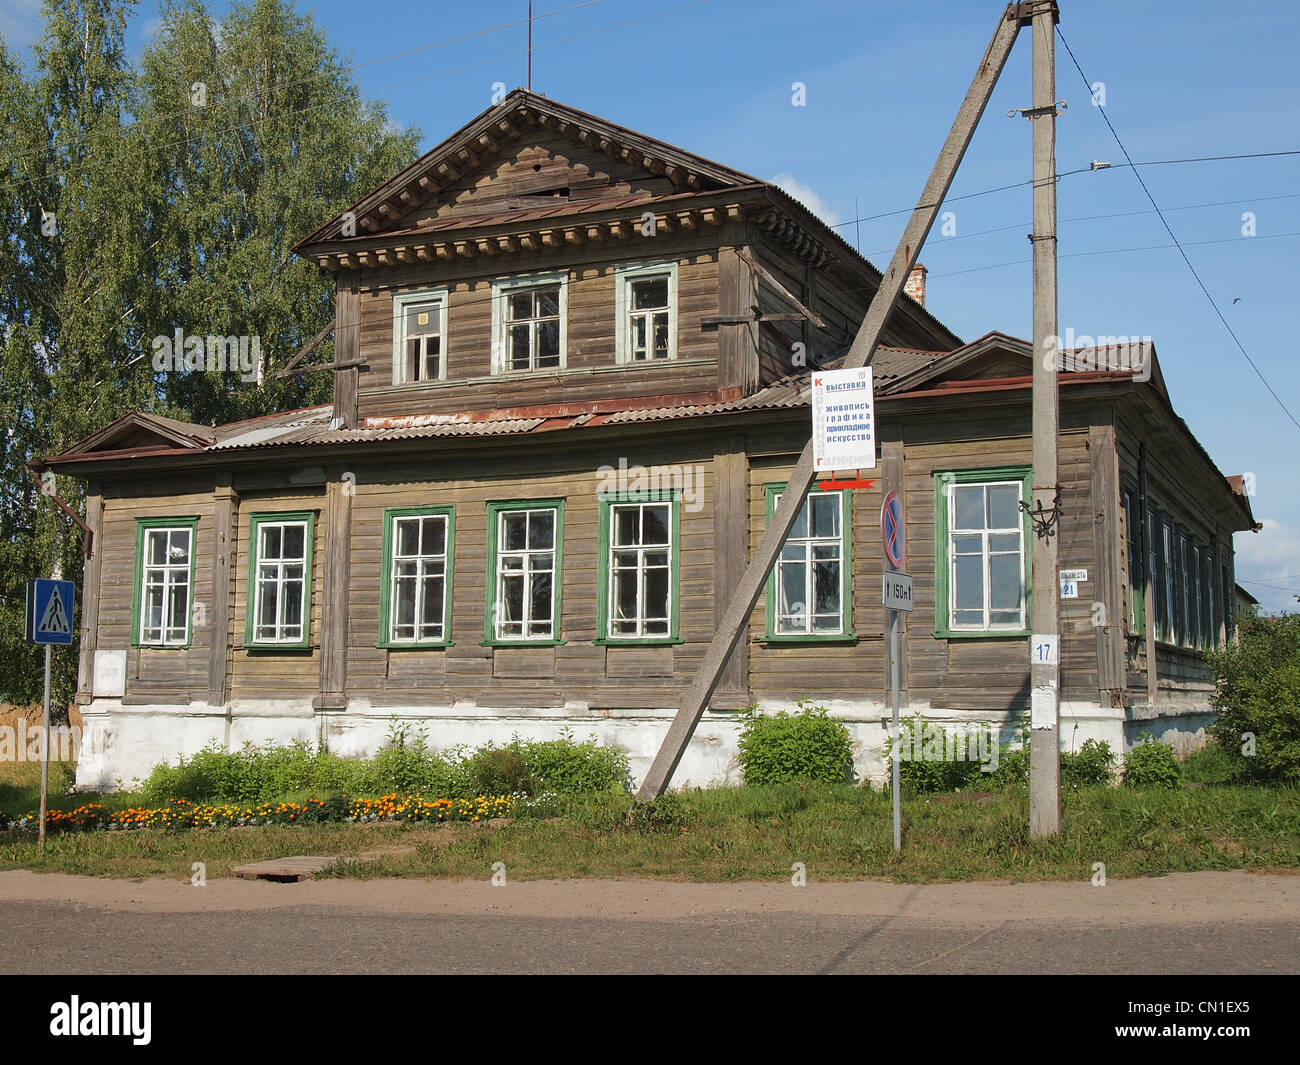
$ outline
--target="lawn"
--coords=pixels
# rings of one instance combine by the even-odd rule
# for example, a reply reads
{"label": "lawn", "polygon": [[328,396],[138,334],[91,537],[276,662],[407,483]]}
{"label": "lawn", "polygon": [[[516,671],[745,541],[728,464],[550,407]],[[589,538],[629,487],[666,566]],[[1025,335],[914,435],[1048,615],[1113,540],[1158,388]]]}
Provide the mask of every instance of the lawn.
{"label": "lawn", "polygon": [[[1049,840],[1029,840],[1024,792],[963,793],[914,796],[903,802],[903,853],[893,853],[889,795],[868,788],[839,785],[790,785],[777,787],[724,787],[673,794],[648,807],[635,807],[629,796],[613,794],[564,798],[527,816],[481,824],[422,825],[398,824],[270,826],[179,832],[105,832],[52,835],[41,860],[32,834],[0,834],[0,867],[133,878],[153,876],[189,879],[193,862],[204,862],[208,878],[226,876],[235,864],[296,854],[339,855],[340,863],[320,875],[358,877],[411,876],[489,878],[493,862],[505,862],[509,879],[644,877],[671,881],[789,880],[795,862],[803,862],[808,880],[881,879],[912,883],[964,880],[1078,880],[1091,878],[1096,861],[1105,864],[1107,877],[1118,878],[1210,869],[1293,869],[1300,866],[1300,791],[1208,785],[1167,791],[1098,786],[1066,795],[1062,834]],[[58,797],[62,809],[85,801],[86,796]],[[132,796],[105,796],[117,805],[130,805]],[[16,809],[12,791],[0,804]]]}

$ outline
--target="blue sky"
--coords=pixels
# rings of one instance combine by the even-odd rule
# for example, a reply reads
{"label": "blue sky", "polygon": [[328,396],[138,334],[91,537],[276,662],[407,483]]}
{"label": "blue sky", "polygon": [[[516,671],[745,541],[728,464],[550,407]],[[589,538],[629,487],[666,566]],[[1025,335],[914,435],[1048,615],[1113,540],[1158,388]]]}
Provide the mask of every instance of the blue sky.
{"label": "blue sky", "polygon": [[[858,0],[597,0],[534,23],[533,89],[789,188],[878,263],[888,258],[1004,5],[937,1],[925,6]],[[1175,406],[1225,473],[1255,473],[1254,511],[1265,531],[1237,536],[1238,574],[1268,608],[1294,607],[1300,588],[1300,492],[1294,466],[1300,435],[1242,357],[1173,247],[1130,169],[1063,176],[1060,182],[1060,332],[1153,337]],[[1135,161],[1300,149],[1300,78],[1293,52],[1300,39],[1300,4],[1279,0],[1234,7],[1198,0],[1173,5],[1136,0],[1062,1],[1062,30],[1091,81],[1105,83],[1106,111]],[[1300,365],[1294,356],[1293,289],[1300,264],[1300,156],[1144,167],[1146,183],[1242,343],[1294,415],[1300,418]],[[483,0],[473,5],[381,0],[360,7],[342,0],[318,0],[309,8],[341,54],[351,59],[365,95],[387,100],[395,122],[420,126],[427,149],[490,104],[494,84],[522,85],[526,76],[526,26],[492,29],[524,18],[527,0]],[[1025,187],[954,202],[955,236],[933,233],[921,257],[930,270],[927,307],[967,340],[993,329],[1030,336],[1029,189]],[[1005,111],[1030,104],[1029,36],[1022,34],[954,184],[953,197],[1028,180],[1031,162],[1029,124]],[[1057,95],[1070,104],[1058,124],[1058,171],[1124,159],[1059,42]],[[38,0],[5,0],[0,30],[13,45],[29,44],[40,24]],[[153,29],[154,3],[144,0],[130,26],[129,43],[137,49]],[[537,15],[572,7],[573,0],[535,0]],[[793,83],[806,85],[806,106],[792,106]],[[1254,214],[1256,236],[1242,236],[1244,212]]]}

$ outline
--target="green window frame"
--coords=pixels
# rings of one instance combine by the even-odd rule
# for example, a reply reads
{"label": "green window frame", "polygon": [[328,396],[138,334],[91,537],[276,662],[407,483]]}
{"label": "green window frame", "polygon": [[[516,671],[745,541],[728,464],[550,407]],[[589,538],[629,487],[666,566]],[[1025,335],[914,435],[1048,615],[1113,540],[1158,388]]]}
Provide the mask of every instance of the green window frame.
{"label": "green window frame", "polygon": [[[383,513],[382,580],[380,592],[380,630],[377,648],[436,649],[451,646],[455,529],[455,506],[388,507]],[[396,580],[412,580],[415,592],[410,637],[394,635],[394,586]],[[419,620],[423,615],[430,581],[442,580],[441,635],[433,638],[420,636],[419,629],[429,623]],[[423,519],[443,519],[443,552],[424,551],[423,537],[430,531]],[[415,554],[400,551],[399,529],[413,520],[419,520]],[[395,563],[401,563],[401,568],[413,572],[395,573]]]}
{"label": "green window frame", "polygon": [[[315,511],[293,511],[250,514],[247,583],[245,609],[245,648],[253,650],[302,650],[310,647],[311,601],[314,579],[313,560]],[[277,595],[276,628],[286,627],[280,607],[284,601],[280,593],[286,583],[295,583],[292,573],[294,566],[302,566],[300,616],[301,637],[296,639],[268,639],[256,636],[257,622],[263,599],[263,586],[258,566],[275,564],[279,571],[276,579]],[[261,543],[263,528],[274,526],[286,527],[300,524],[304,527],[303,556],[276,556],[271,564],[263,555]]]}
{"label": "green window frame", "polygon": [[[681,492],[677,490],[598,493],[597,634],[596,645],[626,645],[642,646],[679,644],[684,642],[679,635],[680,613],[680,528]],[[663,623],[664,631],[644,633],[639,635],[611,634],[612,613],[611,602],[618,583],[611,579],[616,568],[636,576],[638,605],[643,602],[646,580],[652,571],[665,570],[667,579],[666,618],[645,619],[638,615],[634,620],[639,629],[647,620],[654,624]],[[667,526],[668,544],[646,543],[644,508],[660,506],[668,504],[670,513]],[[622,544],[613,543],[617,512],[624,508],[630,512],[635,508],[642,508],[636,525],[635,540]],[[615,567],[614,551],[621,551],[625,559],[636,558],[632,565]],[[666,548],[667,560],[664,566],[646,560],[663,552],[653,548]]]}
{"label": "green window frame", "polygon": [[1140,635],[1145,633],[1145,573],[1143,543],[1143,528],[1138,488],[1127,483],[1124,488],[1125,527],[1128,598],[1128,624],[1130,634]]}
{"label": "green window frame", "polygon": [[[494,501],[487,504],[487,568],[485,594],[485,621],[483,646],[550,646],[565,643],[561,638],[564,513],[565,501],[561,498]],[[502,553],[515,557],[521,568],[510,572],[522,577],[526,603],[531,604],[533,578],[550,574],[552,604],[549,635],[500,636],[498,632],[497,618],[500,586],[505,573],[501,566]],[[503,517],[522,511],[554,511],[553,533],[550,547],[529,545],[527,538],[531,529],[531,519],[525,522],[525,547],[517,549],[503,548],[500,533],[504,526]],[[535,618],[520,618],[524,631],[541,621]],[[549,570],[543,569],[544,555],[552,555]]]}
{"label": "green window frame", "polygon": [[[130,646],[175,650],[186,650],[192,645],[193,626],[194,583],[198,516],[137,518],[136,521]],[[173,601],[167,593],[174,586],[167,578],[176,572],[176,568],[166,563],[147,568],[164,570],[162,615],[159,619],[161,634],[159,640],[144,640],[141,631],[143,616],[142,597],[148,585],[145,576],[145,550],[152,533],[187,531],[189,536],[189,564],[187,577],[184,634],[183,640],[167,640],[167,632],[176,626],[167,624],[166,612]],[[170,537],[167,546],[170,552]]]}
{"label": "green window frame", "polygon": [[[852,501],[850,492],[843,490],[825,492],[809,491],[801,507],[805,532],[808,528],[809,500],[814,494],[826,497],[837,496],[840,521],[839,552],[840,574],[840,624],[836,632],[778,632],[778,604],[779,600],[778,571],[790,539],[805,539],[811,548],[815,539],[828,540],[832,538],[801,538],[792,535],[801,528],[798,517],[768,577],[765,594],[765,641],[773,643],[854,642],[857,638],[853,631],[852,600],[853,557],[852,548]],[[770,524],[779,500],[788,486],[788,482],[765,483],[766,522]]]}
{"label": "green window frame", "polygon": [[[978,469],[934,471],[935,529],[935,637],[947,639],[980,639],[1028,636],[1032,631],[1032,591],[1030,577],[1032,547],[1031,524],[1027,511],[1020,507],[1021,603],[1024,625],[1015,627],[960,628],[952,626],[950,605],[952,560],[950,529],[950,489],[965,485],[1016,482],[1020,487],[1020,502],[1028,504],[1032,501],[1031,466],[1004,466]],[[987,587],[989,579],[989,565],[983,569]],[[983,550],[986,557],[991,557],[991,545]],[[991,536],[992,532],[986,530],[984,535]],[[985,613],[989,609],[986,598]]]}

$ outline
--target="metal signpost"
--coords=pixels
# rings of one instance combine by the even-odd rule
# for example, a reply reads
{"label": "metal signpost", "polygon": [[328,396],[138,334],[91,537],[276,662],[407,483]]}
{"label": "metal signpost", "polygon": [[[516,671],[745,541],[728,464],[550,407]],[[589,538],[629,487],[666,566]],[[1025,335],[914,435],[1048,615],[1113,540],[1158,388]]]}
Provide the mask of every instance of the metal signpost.
{"label": "metal signpost", "polygon": [[72,620],[75,592],[73,582],[51,579],[34,579],[27,582],[26,609],[26,639],[45,646],[42,761],[40,790],[39,851],[43,855],[46,827],[50,731],[51,652],[54,645],[69,646],[73,643]]}
{"label": "metal signpost", "polygon": [[905,522],[901,500],[896,490],[890,490],[883,498],[881,512],[881,532],[888,568],[882,576],[882,602],[889,614],[889,645],[892,715],[891,738],[893,832],[895,851],[901,851],[900,766],[900,732],[898,638],[899,612],[912,612],[913,596],[912,576],[900,571],[905,562]]}

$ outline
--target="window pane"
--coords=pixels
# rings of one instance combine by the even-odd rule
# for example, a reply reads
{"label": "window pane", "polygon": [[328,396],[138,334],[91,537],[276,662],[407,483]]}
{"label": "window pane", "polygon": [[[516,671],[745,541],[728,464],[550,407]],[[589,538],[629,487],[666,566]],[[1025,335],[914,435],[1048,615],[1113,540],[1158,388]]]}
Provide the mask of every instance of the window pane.
{"label": "window pane", "polygon": [[274,580],[265,580],[259,583],[260,600],[258,618],[258,625],[264,630],[266,635],[273,638],[277,612],[277,603],[278,587]]}
{"label": "window pane", "polygon": [[537,327],[537,363],[538,367],[559,366],[559,324],[558,319],[539,323]]}
{"label": "window pane", "polygon": [[1019,552],[1020,546],[1020,539],[1018,534],[1011,533],[989,535],[989,546],[991,552]]}
{"label": "window pane", "polygon": [[982,559],[978,556],[958,556],[955,562],[956,577],[955,604],[957,610],[970,609],[983,609],[983,584]]}
{"label": "window pane", "polygon": [[646,336],[647,332],[647,322],[645,316],[635,316],[632,320],[633,337],[632,342],[635,355],[640,358],[644,358],[647,344]]}
{"label": "window pane", "polygon": [[187,565],[189,561],[190,545],[190,530],[172,530],[170,539],[169,561],[175,565]]}
{"label": "window pane", "polygon": [[823,538],[838,538],[841,508],[841,500],[838,493],[819,493],[814,496],[810,495],[809,500],[812,512],[812,536]]}
{"label": "window pane", "polygon": [[992,609],[1014,610],[1018,613],[1020,602],[1020,585],[1022,565],[1019,555],[998,555],[990,558],[990,605]]}
{"label": "window pane", "polygon": [[510,295],[507,300],[510,320],[518,320],[532,318],[533,298],[531,292],[523,292]]}
{"label": "window pane", "polygon": [[397,555],[407,557],[419,555],[419,542],[420,524],[417,519],[400,519],[396,522],[397,532]]}
{"label": "window pane", "polygon": [[423,532],[421,549],[424,555],[444,555],[446,548],[446,519],[442,517],[428,517],[423,519]]}
{"label": "window pane", "polygon": [[668,303],[668,279],[664,277],[633,282],[634,304],[634,310],[640,310],[667,307]]}
{"label": "window pane", "polygon": [[814,574],[816,586],[815,609],[818,614],[838,614],[840,607],[840,566],[838,561],[817,563],[814,568]]}
{"label": "window pane", "polygon": [[[613,587],[613,596],[616,622],[635,619],[637,615],[637,601],[636,597],[637,579],[636,571],[620,569],[612,573]],[[618,630],[624,632],[635,631],[635,625]]]}
{"label": "window pane", "polygon": [[425,577],[423,585],[424,599],[421,620],[426,629],[435,627],[438,632],[430,632],[425,635],[440,636],[443,614],[445,583],[441,577]]}
{"label": "window pane", "polygon": [[644,507],[644,516],[642,532],[642,544],[669,544],[669,522],[670,518],[669,507],[665,506]]}
{"label": "window pane", "polygon": [[284,581],[282,600],[283,610],[283,624],[287,626],[296,626],[301,624],[302,618],[302,593],[303,589],[301,581]]}
{"label": "window pane", "polygon": [[[808,537],[808,521],[809,499],[805,498],[788,535],[788,539],[801,539]],[[778,505],[780,497],[776,500]]]}
{"label": "window pane", "polygon": [[524,586],[522,574],[511,574],[503,577],[502,613],[505,618],[511,621],[522,621],[524,613]]}
{"label": "window pane", "polygon": [[559,286],[543,289],[537,291],[537,317],[558,317],[560,312],[559,305]]}
{"label": "window pane", "polygon": [[530,616],[533,621],[549,620],[552,616],[552,576],[550,572],[538,573],[534,572],[530,578],[531,606]]}
{"label": "window pane", "polygon": [[281,547],[282,541],[281,530],[280,526],[270,526],[262,525],[261,530],[261,542],[258,553],[260,558],[270,560],[281,558]]}
{"label": "window pane", "polygon": [[654,331],[654,346],[656,358],[668,358],[668,322],[666,314],[656,314],[653,321]]}
{"label": "window pane", "polygon": [[440,322],[439,303],[432,302],[408,306],[405,315],[406,332],[408,336],[437,332]]}
{"label": "window pane", "polygon": [[952,536],[953,549],[956,554],[963,555],[981,555],[983,539],[980,535],[965,534]]}
{"label": "window pane", "polygon": [[528,526],[528,547],[535,550],[540,549],[551,549],[554,545],[554,530],[555,516],[553,512],[533,512],[530,516]]}
{"label": "window pane", "polygon": [[148,530],[146,534],[146,542],[145,557],[148,564],[152,566],[160,566],[166,563],[167,536],[165,530]]}
{"label": "window pane", "polygon": [[305,526],[300,524],[285,526],[283,536],[283,557],[287,559],[304,559]]}
{"label": "window pane", "polygon": [[522,511],[503,513],[502,518],[504,530],[504,549],[509,550],[523,550],[526,546],[526,540],[528,520],[527,513]]}
{"label": "window pane", "polygon": [[[803,563],[793,564],[782,563],[779,568],[779,612],[783,615],[802,616],[807,613],[805,570]],[[803,626],[799,625],[799,631],[803,631]]]}
{"label": "window pane", "polygon": [[988,489],[989,527],[1003,529],[1018,528],[1021,524],[1019,506],[1020,488],[1016,485],[991,485]]}
{"label": "window pane", "polygon": [[636,545],[639,541],[639,510],[635,507],[615,507],[614,512],[614,537],[613,542],[615,546]]}
{"label": "window pane", "polygon": [[530,328],[527,324],[519,326],[511,326],[509,334],[511,369],[528,369],[530,364],[529,353],[529,336]]}
{"label": "window pane", "polygon": [[402,634],[409,638],[413,633],[415,615],[416,581],[414,577],[399,579],[396,583],[394,614],[396,625],[402,630]]}
{"label": "window pane", "polygon": [[984,486],[955,486],[953,490],[955,515],[954,520],[954,529],[984,529]]}

